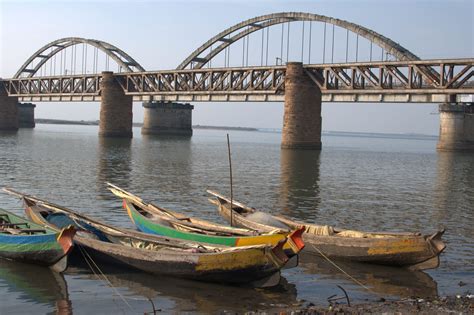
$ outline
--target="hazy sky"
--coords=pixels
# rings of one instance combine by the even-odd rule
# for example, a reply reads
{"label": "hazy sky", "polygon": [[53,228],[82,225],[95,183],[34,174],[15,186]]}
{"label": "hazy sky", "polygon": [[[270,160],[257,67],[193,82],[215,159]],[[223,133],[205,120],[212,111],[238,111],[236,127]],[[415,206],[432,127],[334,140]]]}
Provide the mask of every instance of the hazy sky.
{"label": "hazy sky", "polygon": [[[346,20],[368,27],[397,42],[423,59],[474,57],[474,1],[279,1],[73,1],[0,1],[0,77],[12,77],[28,57],[45,44],[61,37],[83,37],[103,40],[119,47],[132,56],[147,70],[160,70],[173,69],[194,50],[217,33],[243,20],[259,15],[287,11],[316,13]],[[413,132],[437,135],[439,126],[436,104],[369,104],[353,103],[349,104],[323,103],[323,130],[374,132]],[[283,103],[194,103],[193,124],[244,126],[271,128],[282,128]],[[51,118],[95,120],[99,118],[99,103],[37,103],[36,118]],[[299,60],[301,53],[301,42],[293,44],[289,60]],[[315,25],[313,37],[313,50],[316,54],[322,41]],[[142,121],[143,113],[141,103],[134,103],[134,121]],[[259,44],[251,44],[251,58],[260,59]],[[345,48],[337,49],[338,45],[346,40],[343,35],[336,39],[336,53],[345,54]],[[279,40],[269,45],[275,56],[279,53]]]}

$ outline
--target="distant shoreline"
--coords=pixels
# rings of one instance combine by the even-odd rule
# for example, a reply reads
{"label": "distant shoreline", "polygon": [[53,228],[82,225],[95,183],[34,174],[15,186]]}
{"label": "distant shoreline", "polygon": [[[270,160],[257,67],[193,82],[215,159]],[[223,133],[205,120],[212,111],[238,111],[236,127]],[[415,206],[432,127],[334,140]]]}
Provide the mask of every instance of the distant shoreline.
{"label": "distant shoreline", "polygon": [[[71,120],[49,119],[45,119],[39,118],[34,120],[38,124],[45,124],[68,125],[78,125],[91,126],[95,126],[99,125],[99,121],[86,121],[82,120],[78,121]],[[193,125],[192,128],[199,129],[227,130],[248,131],[258,131],[258,128],[246,127],[217,126],[197,125]],[[138,123],[134,122],[133,125],[135,127],[142,127],[143,125],[142,123]]]}
{"label": "distant shoreline", "polygon": [[[439,136],[435,135],[412,133],[384,133],[348,131],[328,131],[322,130],[322,136],[335,136],[360,137],[381,138],[392,137],[404,139],[416,139],[437,140]],[[194,129],[221,130],[248,131],[252,131],[276,133],[281,133],[281,129],[267,128],[241,127],[221,126],[194,125],[191,127]],[[38,124],[74,125],[93,126],[99,126],[99,121],[86,121],[82,120],[78,121],[71,120],[49,119],[43,119],[39,118],[34,120]],[[142,127],[143,123],[134,122],[133,127]]]}

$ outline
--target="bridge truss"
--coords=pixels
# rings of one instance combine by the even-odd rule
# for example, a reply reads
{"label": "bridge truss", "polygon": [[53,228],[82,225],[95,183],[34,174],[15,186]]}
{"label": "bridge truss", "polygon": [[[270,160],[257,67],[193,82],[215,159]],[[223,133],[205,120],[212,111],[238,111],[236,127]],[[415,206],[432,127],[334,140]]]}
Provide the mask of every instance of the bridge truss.
{"label": "bridge truss", "polygon": [[[427,103],[453,101],[454,95],[474,94],[474,59],[441,59],[443,60],[371,62],[335,64],[322,64],[304,65],[305,72],[315,85],[321,89],[323,96],[323,102],[404,102]],[[154,100],[169,101],[218,102],[227,101],[280,102],[284,100],[286,67],[281,66],[269,67],[243,67],[208,69],[194,69],[121,73],[115,74],[115,78],[123,89],[125,94],[133,96],[134,101],[147,101]],[[101,74],[91,75],[59,76],[19,78],[10,79],[3,82],[9,95],[18,97],[23,101],[99,101]]]}

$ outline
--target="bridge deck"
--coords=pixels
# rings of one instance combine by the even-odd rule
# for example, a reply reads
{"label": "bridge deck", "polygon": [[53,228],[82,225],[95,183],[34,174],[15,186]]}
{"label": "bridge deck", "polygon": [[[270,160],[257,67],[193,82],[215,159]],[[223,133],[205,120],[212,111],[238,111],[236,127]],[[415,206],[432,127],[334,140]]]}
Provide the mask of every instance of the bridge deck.
{"label": "bridge deck", "polygon": [[[471,102],[474,94],[474,59],[442,59],[438,60],[371,62],[335,64],[318,64],[304,65],[305,72],[312,82],[320,88],[323,94],[323,102],[386,102],[439,103],[451,101],[462,101],[466,99]],[[166,101],[199,102],[278,102],[284,101],[286,66],[272,66],[270,67],[242,67],[139,72],[114,74],[116,79],[127,95],[132,95],[135,101],[161,100]],[[18,97],[23,101],[100,101],[100,88],[101,74],[89,75],[63,76],[6,79],[2,81],[9,95]]]}

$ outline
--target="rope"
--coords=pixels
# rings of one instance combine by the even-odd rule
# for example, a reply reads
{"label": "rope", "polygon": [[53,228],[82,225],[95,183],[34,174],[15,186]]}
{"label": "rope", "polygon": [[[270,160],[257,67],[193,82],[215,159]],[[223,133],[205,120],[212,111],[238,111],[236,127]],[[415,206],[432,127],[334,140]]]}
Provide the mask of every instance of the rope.
{"label": "rope", "polygon": [[[81,253],[81,254],[89,267],[89,268],[97,278],[101,281],[103,281],[102,280],[96,272],[92,266],[89,262],[88,258],[84,255],[84,251],[85,251],[81,245],[77,244],[76,244],[78,247]],[[118,304],[115,303],[115,300],[113,300],[115,305],[118,307],[119,307]]]}
{"label": "rope", "polygon": [[133,309],[131,306],[114,286],[102,271],[92,258],[82,246],[83,245],[78,245],[79,248],[81,252],[87,263],[96,276],[97,275],[85,256],[84,253],[86,254],[88,258],[94,265],[97,269],[100,274],[105,280],[105,281],[112,289],[122,300],[129,308],[129,309],[133,311]]}
{"label": "rope", "polygon": [[319,254],[335,267],[350,279],[363,288],[372,293],[376,295],[381,296],[380,294],[372,290],[356,279],[345,271],[340,267],[333,261],[322,252],[321,250],[314,246],[314,244],[310,244]]}

